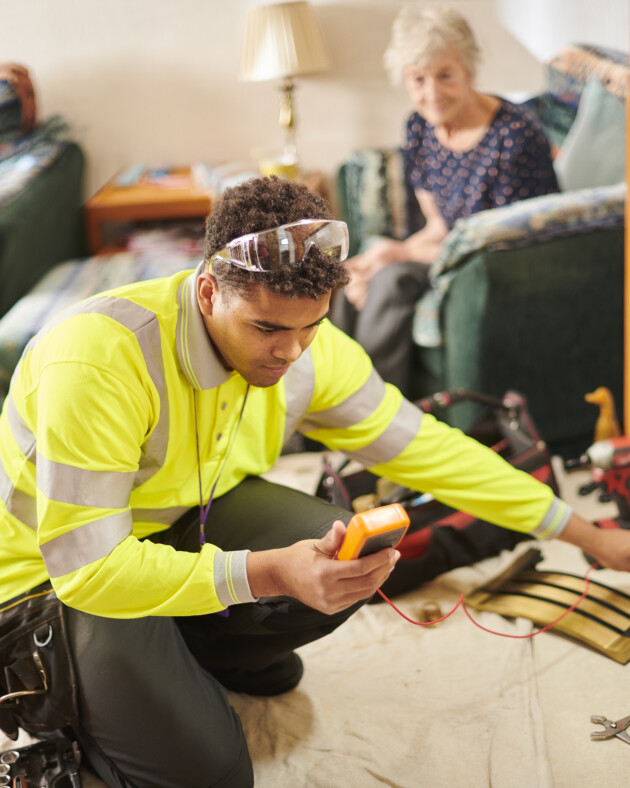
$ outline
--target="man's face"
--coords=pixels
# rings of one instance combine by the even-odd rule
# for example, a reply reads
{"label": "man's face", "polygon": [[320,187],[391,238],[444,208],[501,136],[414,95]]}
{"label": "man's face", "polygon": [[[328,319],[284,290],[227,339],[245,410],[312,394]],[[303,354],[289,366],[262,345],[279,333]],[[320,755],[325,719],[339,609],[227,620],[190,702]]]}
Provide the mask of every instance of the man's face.
{"label": "man's face", "polygon": [[449,49],[423,66],[410,66],[405,71],[405,84],[416,111],[433,126],[447,125],[457,120],[460,113],[473,92],[472,81],[457,52]]}
{"label": "man's face", "polygon": [[246,299],[233,292],[226,296],[210,273],[201,273],[198,285],[198,299],[206,327],[226,369],[236,370],[249,384],[260,387],[268,387],[278,382],[314,339],[318,327],[329,311],[330,293],[317,299],[305,298],[292,299],[272,293],[260,286],[255,286]]}

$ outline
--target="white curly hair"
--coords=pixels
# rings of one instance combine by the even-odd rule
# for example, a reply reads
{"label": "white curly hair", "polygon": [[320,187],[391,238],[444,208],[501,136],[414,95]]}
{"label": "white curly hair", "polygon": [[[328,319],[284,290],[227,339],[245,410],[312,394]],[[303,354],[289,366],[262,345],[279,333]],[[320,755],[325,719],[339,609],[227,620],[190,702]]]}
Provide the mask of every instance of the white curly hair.
{"label": "white curly hair", "polygon": [[411,66],[423,66],[446,50],[455,48],[472,80],[474,80],[481,53],[469,24],[459,12],[450,7],[437,7],[415,2],[404,6],[394,21],[390,42],[383,58],[385,67],[393,84],[399,84],[403,81],[405,69]]}

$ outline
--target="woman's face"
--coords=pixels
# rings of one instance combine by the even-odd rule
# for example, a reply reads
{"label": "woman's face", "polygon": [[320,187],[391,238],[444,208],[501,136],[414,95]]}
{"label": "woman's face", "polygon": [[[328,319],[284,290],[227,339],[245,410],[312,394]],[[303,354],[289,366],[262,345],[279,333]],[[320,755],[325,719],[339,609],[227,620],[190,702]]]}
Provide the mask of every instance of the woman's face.
{"label": "woman's face", "polygon": [[456,50],[449,49],[435,57],[423,66],[412,65],[405,69],[405,85],[416,110],[425,120],[434,126],[447,125],[456,121],[463,111],[465,112],[473,90],[472,79]]}

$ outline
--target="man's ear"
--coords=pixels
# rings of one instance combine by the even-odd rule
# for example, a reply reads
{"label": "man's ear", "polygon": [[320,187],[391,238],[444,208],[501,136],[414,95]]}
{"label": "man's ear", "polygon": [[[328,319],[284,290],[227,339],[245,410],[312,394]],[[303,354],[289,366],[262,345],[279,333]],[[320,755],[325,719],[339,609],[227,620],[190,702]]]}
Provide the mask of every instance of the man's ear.
{"label": "man's ear", "polygon": [[214,302],[219,292],[219,288],[215,277],[208,271],[204,271],[199,276],[197,280],[197,297],[201,313],[206,316],[212,316]]}

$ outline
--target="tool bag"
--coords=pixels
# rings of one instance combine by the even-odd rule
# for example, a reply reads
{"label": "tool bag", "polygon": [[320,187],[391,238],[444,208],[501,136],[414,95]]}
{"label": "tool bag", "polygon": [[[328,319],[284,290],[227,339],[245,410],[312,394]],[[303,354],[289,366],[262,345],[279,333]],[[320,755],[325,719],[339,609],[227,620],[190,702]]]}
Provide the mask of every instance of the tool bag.
{"label": "tool bag", "polygon": [[[347,462],[335,470],[326,462],[316,495],[337,504],[356,511],[397,502],[403,506],[411,520],[408,531],[398,547],[402,557],[381,589],[389,596],[406,592],[449,570],[495,555],[531,537],[492,524],[451,508],[426,495],[405,487],[384,484],[366,469],[344,474]],[[558,489],[547,448],[538,433],[527,410],[525,397],[515,392],[508,392],[501,400],[461,389],[441,392],[415,403],[423,410],[439,417],[449,408],[461,401],[474,401],[482,405],[482,411],[468,434],[494,450],[515,467],[531,474],[548,485],[558,494]],[[381,601],[376,595],[373,601]]]}
{"label": "tool bag", "polygon": [[61,729],[76,722],[78,713],[76,681],[67,638],[64,608],[52,589],[51,584],[47,582],[0,606],[0,728],[10,739],[17,739],[19,727],[34,735]]}

